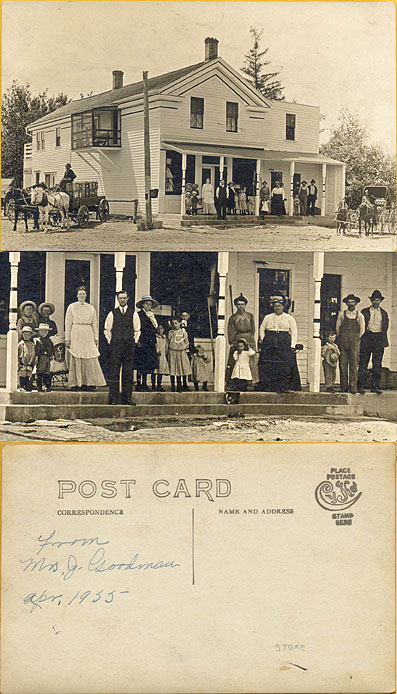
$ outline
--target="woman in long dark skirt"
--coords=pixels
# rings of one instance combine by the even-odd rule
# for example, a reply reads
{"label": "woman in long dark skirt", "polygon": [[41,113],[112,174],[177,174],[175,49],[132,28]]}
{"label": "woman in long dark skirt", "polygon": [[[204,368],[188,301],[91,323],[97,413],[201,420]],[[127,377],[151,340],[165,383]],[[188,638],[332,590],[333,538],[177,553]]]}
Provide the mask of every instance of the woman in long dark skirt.
{"label": "woman in long dark skirt", "polygon": [[135,304],[138,309],[137,314],[140,320],[140,336],[135,346],[134,363],[134,368],[137,372],[137,383],[136,390],[150,391],[147,382],[147,375],[159,368],[159,364],[157,352],[156,332],[158,325],[153,310],[159,305],[157,301],[148,295]]}
{"label": "woman in long dark skirt", "polygon": [[273,313],[266,315],[259,329],[259,349],[260,353],[258,365],[259,369],[259,390],[274,392],[283,392],[300,389],[300,380],[296,362],[295,348],[297,337],[297,328],[295,319],[290,315],[284,312],[284,308],[287,302],[284,296],[271,296],[270,301],[273,308]]}
{"label": "woman in long dark skirt", "polygon": [[279,181],[276,181],[273,189],[271,193],[271,214],[279,216],[287,214],[286,212],[284,200],[285,196],[285,192]]}

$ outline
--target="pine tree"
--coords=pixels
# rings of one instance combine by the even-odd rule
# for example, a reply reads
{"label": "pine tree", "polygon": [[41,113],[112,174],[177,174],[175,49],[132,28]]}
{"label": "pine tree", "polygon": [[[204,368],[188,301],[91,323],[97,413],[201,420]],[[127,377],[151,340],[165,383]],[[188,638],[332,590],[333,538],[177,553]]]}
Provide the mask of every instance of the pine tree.
{"label": "pine tree", "polygon": [[262,72],[270,64],[270,60],[262,59],[267,55],[269,48],[260,51],[260,40],[263,33],[263,29],[259,30],[251,26],[250,32],[253,42],[253,46],[245,56],[244,66],[241,69],[249,78],[250,83],[260,92],[266,97],[273,100],[284,100],[283,92],[284,88],[279,79],[275,79],[280,74],[279,71],[269,72]]}

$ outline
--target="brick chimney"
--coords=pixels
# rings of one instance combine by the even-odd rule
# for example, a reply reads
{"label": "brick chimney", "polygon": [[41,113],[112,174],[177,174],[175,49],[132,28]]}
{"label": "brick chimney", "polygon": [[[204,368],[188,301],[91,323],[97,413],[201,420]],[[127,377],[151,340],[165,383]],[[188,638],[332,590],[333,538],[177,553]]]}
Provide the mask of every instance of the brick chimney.
{"label": "brick chimney", "polygon": [[218,57],[218,45],[219,41],[215,38],[206,37],[205,42],[205,61],[209,61]]}
{"label": "brick chimney", "polygon": [[112,74],[113,76],[113,89],[118,89],[122,87],[123,87],[123,78],[124,72],[120,70],[113,70]]}

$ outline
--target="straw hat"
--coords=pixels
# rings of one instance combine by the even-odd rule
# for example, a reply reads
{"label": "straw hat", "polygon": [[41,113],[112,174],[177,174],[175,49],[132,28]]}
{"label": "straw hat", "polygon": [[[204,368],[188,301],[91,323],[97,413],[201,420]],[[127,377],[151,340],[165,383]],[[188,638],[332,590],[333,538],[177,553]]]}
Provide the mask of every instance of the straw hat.
{"label": "straw hat", "polygon": [[35,302],[31,300],[27,300],[23,302],[22,302],[19,307],[20,312],[23,312],[24,308],[29,305],[31,305],[35,311],[37,310],[37,306]]}
{"label": "straw hat", "polygon": [[52,303],[48,302],[44,302],[39,305],[38,310],[39,313],[42,313],[43,308],[48,307],[49,307],[51,312],[50,315],[52,315],[55,311],[55,307]]}
{"label": "straw hat", "polygon": [[142,308],[145,301],[150,301],[152,305],[152,309],[158,308],[159,304],[155,299],[150,296],[143,296],[141,300],[136,303],[136,307],[138,308]]}

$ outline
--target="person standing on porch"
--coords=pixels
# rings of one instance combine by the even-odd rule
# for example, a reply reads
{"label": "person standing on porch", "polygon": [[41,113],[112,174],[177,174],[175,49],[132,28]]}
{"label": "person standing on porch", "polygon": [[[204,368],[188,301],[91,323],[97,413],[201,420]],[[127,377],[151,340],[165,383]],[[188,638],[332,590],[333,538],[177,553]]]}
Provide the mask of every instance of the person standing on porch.
{"label": "person standing on porch", "polygon": [[216,200],[216,204],[217,212],[218,219],[226,219],[226,211],[227,207],[228,191],[225,184],[225,180],[221,179],[217,188],[215,196]]}
{"label": "person standing on porch", "polygon": [[341,311],[338,316],[336,324],[337,341],[340,351],[340,360],[339,364],[340,372],[340,386],[341,392],[350,392],[355,395],[358,392],[357,385],[360,343],[361,338],[365,331],[365,324],[364,317],[357,308],[357,304],[360,303],[360,298],[352,294],[348,294],[343,300],[347,307],[347,310]]}
{"label": "person standing on porch", "polygon": [[65,342],[69,372],[68,381],[69,388],[74,391],[94,391],[97,386],[105,386],[106,384],[98,359],[99,355],[98,346],[98,328],[96,312],[94,307],[86,302],[87,292],[83,285],[77,288],[77,301],[68,306],[65,318]]}
{"label": "person standing on porch", "polygon": [[232,182],[228,184],[228,192],[227,203],[228,213],[231,214],[236,215],[236,202],[237,192],[236,190],[233,182]]}
{"label": "person standing on porch", "polygon": [[268,185],[266,181],[263,181],[259,192],[260,206],[259,212],[261,217],[269,214],[270,209],[270,190]]}
{"label": "person standing on porch", "polygon": [[159,362],[157,352],[157,334],[158,324],[153,310],[159,306],[158,302],[150,296],[145,296],[135,304],[138,309],[137,314],[140,324],[139,328],[140,330],[139,337],[136,342],[134,361],[134,367],[137,371],[137,390],[150,391],[147,382],[147,375],[159,368]]}
{"label": "person standing on porch", "polygon": [[298,197],[299,195],[300,211],[300,215],[302,216],[306,216],[307,212],[307,198],[308,192],[307,187],[307,183],[304,179],[302,182],[300,187]]}
{"label": "person standing on porch", "polygon": [[374,290],[369,298],[372,306],[362,309],[361,313],[364,317],[365,325],[365,331],[361,339],[360,348],[358,378],[358,389],[361,394],[365,393],[365,389],[367,386],[367,370],[369,361],[372,356],[372,380],[370,390],[375,393],[381,394],[380,386],[383,356],[385,347],[389,346],[387,334],[389,325],[389,318],[387,313],[380,305],[384,298],[379,290]]}
{"label": "person standing on porch", "polygon": [[275,186],[272,191],[271,196],[272,194],[271,201],[271,211],[272,215],[282,216],[286,214],[284,199],[285,197],[285,192],[283,187],[281,186],[280,181],[276,181]]}
{"label": "person standing on porch", "polygon": [[[128,305],[129,297],[127,290],[122,290],[117,293],[118,306],[108,313],[104,326],[104,334],[110,348],[109,400],[110,405],[121,404],[133,405],[131,397],[133,385],[133,375],[135,343],[139,338],[140,330],[140,322],[138,316],[133,307]],[[120,391],[120,370],[121,372],[121,394]]]}
{"label": "person standing on porch", "polygon": [[57,335],[58,331],[56,323],[50,317],[55,311],[55,307],[51,302],[46,302],[39,305],[38,310],[39,317],[40,319],[40,323],[47,323],[49,330],[48,337],[51,338]]}
{"label": "person standing on porch", "polygon": [[[248,301],[241,293],[233,302],[237,310],[229,318],[227,326],[227,332],[230,349],[226,373],[226,384],[230,381],[232,372],[235,364],[233,355],[237,348],[237,344],[240,339],[244,339],[250,348],[256,351],[255,330],[255,322],[253,314],[245,310],[248,302]],[[255,384],[258,382],[258,369],[256,363],[255,353],[250,356],[249,364],[252,377],[252,383]]]}
{"label": "person standing on porch", "polygon": [[259,329],[259,345],[260,353],[258,365],[259,367],[260,389],[264,391],[277,392],[286,392],[291,389],[300,391],[300,380],[295,359],[295,353],[297,338],[297,325],[295,319],[283,310],[288,302],[287,298],[280,295],[270,296],[270,303],[274,312],[265,316]]}
{"label": "person standing on porch", "polygon": [[167,354],[171,385],[171,391],[175,391],[175,376],[177,384],[177,392],[188,391],[190,390],[187,384],[187,378],[192,372],[190,362],[187,353],[189,346],[189,342],[188,335],[185,329],[181,327],[181,319],[174,317],[171,321],[171,328],[167,336]]}
{"label": "person standing on porch", "polygon": [[213,214],[215,212],[214,199],[214,194],[213,187],[211,183],[209,178],[207,178],[205,183],[202,187],[202,193],[203,213],[209,215]]}
{"label": "person standing on porch", "polygon": [[317,198],[318,193],[317,186],[314,184],[316,183],[314,179],[312,179],[310,184],[308,188],[307,205],[307,215],[315,216],[315,205]]}

